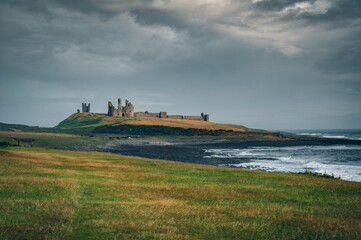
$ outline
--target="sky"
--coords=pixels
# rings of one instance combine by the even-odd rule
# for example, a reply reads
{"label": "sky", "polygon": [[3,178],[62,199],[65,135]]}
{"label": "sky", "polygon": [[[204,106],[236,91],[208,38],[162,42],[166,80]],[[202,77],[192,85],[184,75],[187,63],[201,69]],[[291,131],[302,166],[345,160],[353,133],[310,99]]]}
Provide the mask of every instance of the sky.
{"label": "sky", "polygon": [[131,100],[136,111],[166,111],[170,114],[198,115],[202,112],[210,114],[210,120],[215,122],[241,124],[248,127],[274,130],[297,129],[328,129],[361,128],[361,1],[354,0],[155,0],[0,0],[0,122],[24,124],[47,127],[54,126],[81,107],[82,102],[91,103],[91,112],[107,113],[107,101],[116,102],[118,97]]}

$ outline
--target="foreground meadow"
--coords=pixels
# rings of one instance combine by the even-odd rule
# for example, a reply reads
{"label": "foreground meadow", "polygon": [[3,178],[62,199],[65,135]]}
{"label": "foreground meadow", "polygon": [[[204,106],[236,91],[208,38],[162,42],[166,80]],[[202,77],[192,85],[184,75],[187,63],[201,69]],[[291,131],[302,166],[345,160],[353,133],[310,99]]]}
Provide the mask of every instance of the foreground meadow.
{"label": "foreground meadow", "polygon": [[306,174],[273,173],[197,165],[91,152],[78,152],[33,148],[12,147],[0,149],[0,239],[361,239],[361,184]]}

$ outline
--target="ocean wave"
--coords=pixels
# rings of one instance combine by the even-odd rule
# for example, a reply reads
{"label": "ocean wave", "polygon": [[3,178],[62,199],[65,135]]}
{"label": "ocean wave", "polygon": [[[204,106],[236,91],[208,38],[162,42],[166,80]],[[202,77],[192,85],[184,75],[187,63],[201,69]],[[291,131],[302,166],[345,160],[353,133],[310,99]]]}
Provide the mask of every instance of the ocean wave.
{"label": "ocean wave", "polygon": [[[355,140],[361,140],[361,137],[359,136],[355,136],[337,135],[332,135],[329,133],[308,133],[304,132],[302,133],[297,133],[298,135],[305,136],[310,136],[326,138],[333,139],[338,139]],[[357,135],[359,135],[358,133]]]}
{"label": "ocean wave", "polygon": [[321,133],[300,133],[297,135],[310,136],[319,136],[323,134]]}
{"label": "ocean wave", "polygon": [[282,153],[287,152],[308,152],[315,151],[338,150],[344,151],[353,150],[361,150],[361,146],[357,145],[326,145],[328,146],[322,145],[318,146],[312,145],[305,145],[301,146],[297,146],[277,147],[252,147],[244,149],[204,149],[206,155],[211,154],[210,156],[224,158],[229,158],[243,156],[257,156],[274,155],[278,152]]}
{"label": "ocean wave", "polygon": [[206,158],[238,158],[246,156],[264,156],[267,154],[263,153],[255,153],[251,152],[251,150],[230,149],[207,149],[206,148],[205,153],[211,153],[211,155],[207,155],[203,157]]}
{"label": "ocean wave", "polygon": [[239,163],[223,164],[221,166],[235,167],[248,169],[269,171],[290,172],[301,172],[310,171],[323,174],[325,173],[346,180],[361,182],[361,151],[361,146],[355,145],[331,145],[327,146],[301,146],[279,147],[251,147],[243,149],[206,149],[205,152],[204,158],[235,159],[247,159],[247,161],[243,161]]}
{"label": "ocean wave", "polygon": [[292,172],[296,173],[301,172],[310,171],[322,174],[327,174],[345,180],[361,182],[361,166],[345,165],[332,164],[328,163],[323,163],[316,161],[299,161],[299,159],[295,159],[289,158],[286,162],[282,160],[276,161],[255,161],[246,163],[232,164],[223,164],[223,166],[234,167],[255,170],[271,171],[284,172]]}

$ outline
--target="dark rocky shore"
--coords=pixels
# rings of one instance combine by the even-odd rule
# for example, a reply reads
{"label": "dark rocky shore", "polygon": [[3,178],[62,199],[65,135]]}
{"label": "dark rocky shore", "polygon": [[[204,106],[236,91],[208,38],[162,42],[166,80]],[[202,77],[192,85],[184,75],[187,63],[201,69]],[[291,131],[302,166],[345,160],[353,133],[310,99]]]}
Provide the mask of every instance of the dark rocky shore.
{"label": "dark rocky shore", "polygon": [[247,157],[241,157],[237,159],[204,158],[204,154],[207,149],[230,149],[254,147],[276,147],[299,146],[321,146],[347,144],[361,145],[361,141],[341,139],[332,139],[308,137],[303,137],[298,139],[288,140],[251,140],[229,139],[174,139],[158,139],[136,140],[115,140],[102,144],[76,147],[76,150],[86,150],[108,152],[131,156],[136,156],[155,159],[159,159],[210,165],[231,164],[247,161]]}

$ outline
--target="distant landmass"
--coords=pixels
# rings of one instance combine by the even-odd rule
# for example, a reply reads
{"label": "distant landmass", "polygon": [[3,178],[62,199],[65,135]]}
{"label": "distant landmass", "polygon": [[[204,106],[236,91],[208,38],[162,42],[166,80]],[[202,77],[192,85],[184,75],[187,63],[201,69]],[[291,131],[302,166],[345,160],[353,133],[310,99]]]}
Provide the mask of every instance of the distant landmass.
{"label": "distant landmass", "polygon": [[205,121],[164,118],[142,117],[125,118],[111,117],[106,114],[86,113],[75,113],[59,123],[58,125],[52,128],[43,128],[35,126],[29,126],[25,125],[0,123],[0,131],[11,131],[57,133],[63,133],[87,136],[94,135],[92,136],[108,134],[106,135],[116,135],[143,136],[220,136],[227,137],[248,138],[285,139],[290,137],[281,133],[249,128],[240,125],[230,124],[224,124]]}
{"label": "distant landmass", "polygon": [[204,136],[217,137],[217,136],[237,138],[266,139],[287,139],[291,136],[282,133],[248,128],[240,125],[232,124],[225,124],[188,119],[165,118],[153,117],[114,117],[107,114],[85,112],[83,113],[75,113],[71,115],[56,126],[52,128],[44,128],[36,126],[30,126],[18,124],[14,124],[0,123],[0,131],[27,132],[62,133],[86,136],[109,135],[117,135],[138,137],[141,136]]}
{"label": "distant landmass", "polygon": [[0,142],[4,145],[19,145],[22,143],[26,145],[62,148],[67,148],[70,146],[78,146],[84,144],[96,143],[114,139],[158,137],[176,137],[209,138],[225,138],[257,140],[287,140],[294,139],[295,135],[256,129],[252,129],[241,125],[231,124],[222,124],[209,121],[209,114],[200,113],[200,116],[180,115],[169,115],[164,110],[157,113],[143,112],[134,112],[134,105],[126,99],[125,106],[121,106],[121,100],[119,97],[117,109],[109,100],[107,113],[95,113],[91,112],[90,103],[82,103],[82,113],[78,108],[77,112],[71,115],[54,127],[48,128],[15,124],[0,123],[0,138],[5,137]]}

